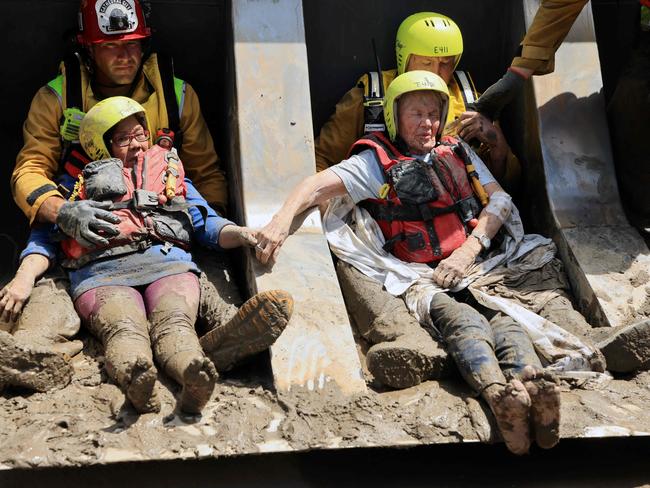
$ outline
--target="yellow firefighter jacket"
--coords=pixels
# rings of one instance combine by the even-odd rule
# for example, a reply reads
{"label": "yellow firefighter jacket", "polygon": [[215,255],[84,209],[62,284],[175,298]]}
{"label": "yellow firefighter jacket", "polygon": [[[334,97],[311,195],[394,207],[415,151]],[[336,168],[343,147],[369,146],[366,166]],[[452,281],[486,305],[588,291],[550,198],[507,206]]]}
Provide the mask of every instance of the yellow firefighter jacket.
{"label": "yellow firefighter jacket", "polygon": [[[363,105],[364,85],[367,86],[367,74],[359,80],[356,86],[347,92],[337,104],[334,113],[321,129],[320,133],[315,142],[316,163],[317,171],[321,171],[345,159],[352,144],[363,135],[364,121],[364,109]],[[504,175],[497,180],[507,191],[512,192],[517,188],[521,173],[521,168],[519,160],[509,148],[506,158]],[[466,111],[461,89],[454,78],[448,86],[450,95],[447,123],[454,120]],[[384,92],[396,76],[396,70],[383,71]],[[482,145],[478,152],[480,156],[490,168],[489,147]]]}
{"label": "yellow firefighter jacket", "polygon": [[[60,195],[53,180],[61,171],[60,160],[62,149],[59,127],[65,103],[65,88],[63,92],[63,100],[59,100],[57,92],[46,85],[39,90],[34,97],[26,120],[23,127],[24,146],[18,154],[11,180],[12,193],[16,202],[32,223],[41,205],[48,197]],[[179,128],[183,131],[183,143],[180,155],[189,178],[208,202],[218,211],[224,212],[227,202],[227,191],[225,175],[221,169],[211,136],[201,112],[198,97],[190,85],[186,83]],[[132,98],[144,107],[153,133],[159,128],[168,127],[168,121],[156,55],[152,54],[144,63],[140,77],[135,82]],[[83,111],[87,113],[99,100],[92,91],[90,76],[86,69],[81,68],[81,78]]]}
{"label": "yellow firefighter jacket", "polygon": [[554,71],[554,55],[588,0],[543,0],[521,44],[522,48],[521,56],[514,59],[512,63],[512,67],[519,67],[532,70],[537,75],[546,74]]}

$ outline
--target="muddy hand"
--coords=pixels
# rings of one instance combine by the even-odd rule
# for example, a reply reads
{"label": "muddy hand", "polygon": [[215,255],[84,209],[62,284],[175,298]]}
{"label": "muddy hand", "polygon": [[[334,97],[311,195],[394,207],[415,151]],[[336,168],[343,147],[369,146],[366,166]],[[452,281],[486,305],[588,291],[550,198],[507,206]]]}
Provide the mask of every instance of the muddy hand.
{"label": "muddy hand", "polygon": [[264,264],[269,262],[274,263],[277,259],[281,247],[289,234],[291,219],[287,221],[275,215],[269,224],[257,232],[257,245],[255,246],[256,256],[259,261]]}
{"label": "muddy hand", "polygon": [[469,239],[467,242],[457,249],[448,257],[439,263],[433,273],[433,278],[434,282],[443,288],[451,289],[458,285],[465,276],[467,270],[474,262],[480,250],[480,244],[478,251],[469,245],[474,244],[472,241],[479,242],[474,239]]}
{"label": "muddy hand", "polygon": [[82,201],[66,202],[60,208],[56,220],[58,227],[67,235],[73,238],[83,246],[90,248],[96,246],[103,246],[108,245],[108,240],[102,234],[110,237],[118,235],[119,231],[114,224],[120,223],[120,218],[107,210],[110,206],[112,202],[98,202],[90,200],[80,200]]}
{"label": "muddy hand", "polygon": [[499,141],[500,130],[495,126],[493,122],[479,112],[468,111],[461,114],[459,119],[458,135],[466,141],[471,141],[475,139],[482,143],[492,146],[496,145]]}
{"label": "muddy hand", "polygon": [[30,295],[34,285],[33,280],[27,279],[22,279],[19,273],[15,278],[0,291],[0,315],[3,321],[8,322],[15,322],[17,319],[25,303]]}

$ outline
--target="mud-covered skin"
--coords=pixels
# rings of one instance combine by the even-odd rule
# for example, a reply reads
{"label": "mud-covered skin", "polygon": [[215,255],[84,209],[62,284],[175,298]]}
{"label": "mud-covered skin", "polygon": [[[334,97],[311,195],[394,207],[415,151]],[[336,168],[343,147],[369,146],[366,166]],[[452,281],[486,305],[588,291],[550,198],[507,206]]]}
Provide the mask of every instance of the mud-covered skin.
{"label": "mud-covered skin", "polygon": [[393,388],[405,388],[414,386],[428,379],[436,379],[449,376],[451,363],[446,353],[439,343],[434,339],[429,331],[425,330],[409,312],[403,300],[391,295],[383,289],[380,283],[364,275],[354,267],[340,260],[336,265],[336,269],[348,312],[362,337],[372,345],[367,353],[366,362],[369,371],[377,381]]}
{"label": "mud-covered skin", "polygon": [[12,386],[42,392],[50,390],[63,388],[70,383],[73,373],[68,356],[46,349],[36,347],[29,343],[25,343],[6,332],[0,330],[0,392],[6,386]]}
{"label": "mud-covered skin", "polygon": [[133,288],[112,286],[93,289],[78,298],[75,305],[86,326],[102,343],[105,349],[105,367],[108,374],[121,388],[136,410],[142,413],[159,410],[160,406],[155,397],[154,387],[156,375],[156,370],[153,364],[152,350],[149,334],[149,326],[141,296]]}
{"label": "mud-covered skin", "polygon": [[22,311],[11,333],[14,337],[27,345],[66,354],[71,357],[80,352],[82,347],[81,341],[71,340],[80,330],[80,320],[68,291],[69,282],[60,268],[56,267],[47,272],[45,276],[36,282],[31,294]]}
{"label": "mud-covered skin", "polygon": [[541,368],[541,363],[535,352],[529,337],[511,318],[499,313],[494,313],[490,321],[472,306],[457,301],[445,293],[439,293],[433,297],[430,311],[433,322],[440,331],[445,342],[449,353],[453,358],[462,376],[472,389],[478,394],[491,385],[496,384],[505,385],[507,376],[512,377],[528,365]]}
{"label": "mud-covered skin", "polygon": [[524,385],[518,380],[513,380],[504,385],[492,385],[486,389],[483,395],[490,407],[495,417],[502,437],[509,450],[515,454],[520,455],[528,453],[531,441],[529,419],[531,404],[531,400]]}
{"label": "mud-covered skin", "polygon": [[164,278],[149,286],[144,293],[145,303],[156,305],[147,313],[150,326],[150,336],[157,362],[170,377],[183,386],[180,401],[181,410],[191,413],[199,413],[211,396],[217,377],[217,373],[214,367],[204,354],[194,327],[198,310],[200,292],[198,277],[190,272]]}
{"label": "mud-covered skin", "polygon": [[258,293],[244,303],[231,320],[224,324],[213,328],[201,338],[200,343],[219,371],[227,371],[231,369],[244,359],[269,348],[280,335],[288,323],[293,311],[293,300],[290,294],[281,290],[271,290]]}
{"label": "mud-covered skin", "polygon": [[537,445],[542,448],[549,449],[553,447],[558,443],[560,438],[561,402],[557,378],[551,372],[546,372],[527,366],[522,373],[521,379],[531,400],[530,417],[531,438],[534,434]]}

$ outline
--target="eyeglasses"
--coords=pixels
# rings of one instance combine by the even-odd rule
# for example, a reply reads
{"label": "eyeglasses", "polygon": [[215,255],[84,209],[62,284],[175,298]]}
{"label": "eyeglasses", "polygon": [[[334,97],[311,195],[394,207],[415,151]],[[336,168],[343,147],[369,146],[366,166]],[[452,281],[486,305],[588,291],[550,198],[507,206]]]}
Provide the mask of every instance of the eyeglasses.
{"label": "eyeglasses", "polygon": [[129,145],[134,138],[138,142],[144,142],[148,140],[150,134],[148,130],[143,130],[145,131],[129,134],[118,134],[113,138],[109,141],[113,144],[115,144],[120,147],[124,147]]}

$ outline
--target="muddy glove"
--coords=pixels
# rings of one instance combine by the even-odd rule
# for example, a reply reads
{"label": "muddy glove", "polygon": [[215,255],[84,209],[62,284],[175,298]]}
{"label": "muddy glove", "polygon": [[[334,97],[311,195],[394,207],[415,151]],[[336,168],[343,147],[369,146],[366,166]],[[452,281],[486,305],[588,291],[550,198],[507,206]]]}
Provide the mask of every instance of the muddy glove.
{"label": "muddy glove", "polygon": [[108,240],[100,234],[100,232],[109,237],[115,236],[119,234],[119,230],[113,224],[119,224],[120,218],[107,210],[110,206],[112,202],[98,202],[90,200],[80,200],[82,201],[66,202],[60,207],[56,222],[57,226],[67,235],[73,238],[83,246],[89,248],[97,246],[104,246],[108,244]]}
{"label": "muddy glove", "polygon": [[504,76],[498,81],[489,87],[479,98],[476,102],[467,105],[467,110],[480,112],[491,120],[495,120],[499,115],[503,108],[511,102],[522,88],[524,84],[525,80],[522,76],[510,70],[508,70]]}

